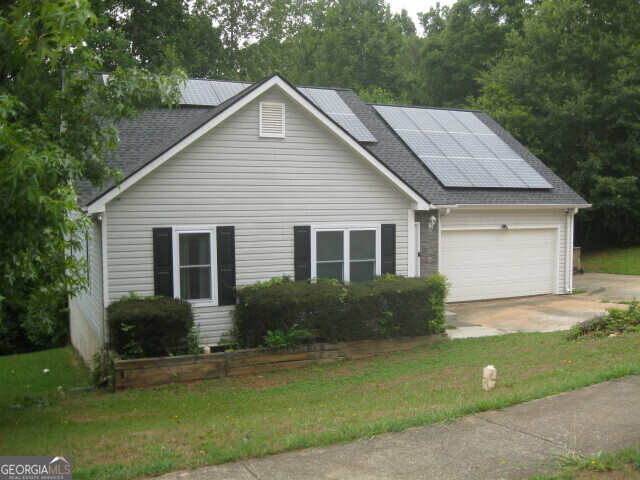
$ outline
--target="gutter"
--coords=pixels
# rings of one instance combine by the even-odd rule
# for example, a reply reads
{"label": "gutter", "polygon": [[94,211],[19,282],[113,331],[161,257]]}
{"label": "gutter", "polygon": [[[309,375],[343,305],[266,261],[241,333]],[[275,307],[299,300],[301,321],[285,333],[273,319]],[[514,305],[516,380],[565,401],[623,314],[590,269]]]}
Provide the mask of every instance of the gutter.
{"label": "gutter", "polygon": [[592,204],[453,204],[451,205],[432,205],[432,208],[437,209],[455,208],[468,209],[556,209],[560,208],[565,209],[572,209],[576,210],[582,208],[588,208],[592,207]]}

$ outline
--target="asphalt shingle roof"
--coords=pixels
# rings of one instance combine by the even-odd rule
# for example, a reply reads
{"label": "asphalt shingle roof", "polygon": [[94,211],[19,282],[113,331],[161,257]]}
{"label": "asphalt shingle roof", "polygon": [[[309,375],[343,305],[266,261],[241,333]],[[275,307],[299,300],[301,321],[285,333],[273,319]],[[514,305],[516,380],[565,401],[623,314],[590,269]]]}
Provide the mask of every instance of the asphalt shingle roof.
{"label": "asphalt shingle roof", "polygon": [[[443,186],[421,161],[404,143],[375,110],[371,104],[365,104],[352,90],[334,89],[378,141],[374,143],[360,142],[364,147],[424,199],[434,205],[474,204],[479,205],[537,205],[588,205],[585,201],[536,157],[484,112],[473,112],[477,117],[504,141],[552,185],[553,189],[539,190],[531,189],[479,188],[448,188]],[[108,159],[109,166],[120,169],[126,179],[149,163],[271,77],[261,80],[216,107],[184,107],[173,109],[148,110],[134,120],[121,122],[118,126],[120,141],[119,147]],[[96,187],[85,181],[78,181],[78,188],[81,206],[90,204],[112,188],[113,184]]]}

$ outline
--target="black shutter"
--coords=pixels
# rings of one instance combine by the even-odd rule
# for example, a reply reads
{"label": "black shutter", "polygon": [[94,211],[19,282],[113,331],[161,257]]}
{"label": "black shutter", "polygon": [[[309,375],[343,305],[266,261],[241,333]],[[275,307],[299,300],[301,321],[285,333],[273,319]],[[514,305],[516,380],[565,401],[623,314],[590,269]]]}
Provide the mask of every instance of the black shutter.
{"label": "black shutter", "polygon": [[153,228],[153,248],[154,270],[154,296],[162,296],[173,297],[173,270],[172,247],[172,228]]}
{"label": "black shutter", "polygon": [[311,276],[311,226],[294,226],[294,263],[295,281],[301,281],[309,279]]}
{"label": "black shutter", "polygon": [[234,288],[236,283],[235,258],[235,235],[233,226],[222,226],[216,228],[217,242],[217,260],[218,294],[218,305],[235,305],[236,301]]}
{"label": "black shutter", "polygon": [[396,224],[382,224],[381,241],[381,253],[382,257],[381,272],[383,274],[396,274]]}

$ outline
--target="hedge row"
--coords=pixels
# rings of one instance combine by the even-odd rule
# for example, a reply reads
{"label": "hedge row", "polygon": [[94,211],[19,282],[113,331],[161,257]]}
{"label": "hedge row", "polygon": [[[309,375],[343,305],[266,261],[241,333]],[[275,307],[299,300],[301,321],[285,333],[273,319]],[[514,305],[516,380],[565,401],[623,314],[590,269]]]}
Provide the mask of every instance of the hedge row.
{"label": "hedge row", "polygon": [[297,329],[310,332],[309,341],[327,342],[348,341],[441,333],[444,329],[445,315],[445,300],[448,288],[445,278],[439,274],[424,278],[409,278],[392,275],[386,275],[369,282],[344,284],[331,280],[294,282],[285,277],[238,289],[239,302],[235,309],[234,318],[233,340],[241,346],[250,348],[265,345],[265,337],[273,336],[273,332],[291,332]]}

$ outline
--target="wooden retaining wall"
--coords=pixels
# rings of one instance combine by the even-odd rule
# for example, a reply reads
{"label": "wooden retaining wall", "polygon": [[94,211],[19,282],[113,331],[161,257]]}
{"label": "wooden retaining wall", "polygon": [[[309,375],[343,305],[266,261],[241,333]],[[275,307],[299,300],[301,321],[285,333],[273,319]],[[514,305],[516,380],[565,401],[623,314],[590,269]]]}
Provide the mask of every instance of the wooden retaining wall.
{"label": "wooden retaining wall", "polygon": [[138,388],[162,385],[172,383],[185,383],[221,377],[243,375],[304,367],[348,359],[354,359],[394,352],[410,350],[419,347],[432,345],[445,338],[446,333],[426,336],[408,337],[333,343],[318,343],[282,349],[261,348],[196,355],[126,360],[114,360],[113,364],[115,389]]}

